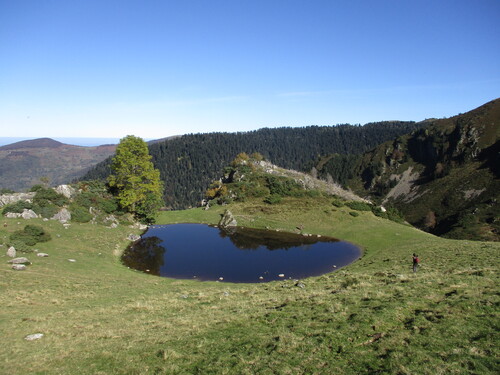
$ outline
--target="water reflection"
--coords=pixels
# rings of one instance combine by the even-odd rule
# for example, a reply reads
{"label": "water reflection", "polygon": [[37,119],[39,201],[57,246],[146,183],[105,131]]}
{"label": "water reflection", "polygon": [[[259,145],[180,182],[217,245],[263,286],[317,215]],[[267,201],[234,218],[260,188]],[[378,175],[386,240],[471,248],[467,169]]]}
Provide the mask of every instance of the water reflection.
{"label": "water reflection", "polygon": [[149,272],[158,275],[160,274],[160,267],[164,265],[164,256],[166,249],[160,245],[162,242],[161,238],[155,237],[143,237],[134,244],[134,245],[127,248],[122,256],[122,261],[130,267],[145,272]]}
{"label": "water reflection", "polygon": [[122,259],[127,266],[156,275],[181,279],[218,280],[234,282],[262,282],[287,278],[297,279],[331,272],[352,262],[360,256],[360,250],[352,244],[327,237],[307,236],[289,233],[243,228],[234,228],[229,231],[223,231],[218,228],[200,224],[177,224],[165,226],[151,226],[140,240],[129,247],[125,252]]}
{"label": "water reflection", "polygon": [[285,232],[281,232],[248,228],[240,228],[220,229],[220,236],[223,238],[228,237],[233,244],[239,249],[244,250],[255,250],[260,247],[264,247],[268,250],[286,250],[295,247],[303,247],[307,245],[311,245],[320,241],[325,242],[337,242],[338,240],[331,238],[326,238],[314,236],[308,236]]}

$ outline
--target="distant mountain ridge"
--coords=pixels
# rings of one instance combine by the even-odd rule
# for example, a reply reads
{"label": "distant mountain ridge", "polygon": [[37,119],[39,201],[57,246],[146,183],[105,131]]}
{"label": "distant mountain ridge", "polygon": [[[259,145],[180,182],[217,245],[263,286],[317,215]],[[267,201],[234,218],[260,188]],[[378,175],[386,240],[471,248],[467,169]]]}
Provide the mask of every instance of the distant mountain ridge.
{"label": "distant mountain ridge", "polygon": [[24,191],[36,184],[40,184],[40,178],[47,178],[49,184],[54,185],[68,183],[84,174],[90,168],[101,161],[114,154],[117,145],[107,145],[91,147],[68,145],[49,138],[41,138],[39,139],[27,140],[18,142],[0,147],[0,188],[18,191]]}
{"label": "distant mountain ridge", "polygon": [[7,145],[0,147],[0,151],[32,148],[56,148],[60,147],[64,145],[64,143],[54,140],[50,138],[39,138],[37,139],[20,141]]}

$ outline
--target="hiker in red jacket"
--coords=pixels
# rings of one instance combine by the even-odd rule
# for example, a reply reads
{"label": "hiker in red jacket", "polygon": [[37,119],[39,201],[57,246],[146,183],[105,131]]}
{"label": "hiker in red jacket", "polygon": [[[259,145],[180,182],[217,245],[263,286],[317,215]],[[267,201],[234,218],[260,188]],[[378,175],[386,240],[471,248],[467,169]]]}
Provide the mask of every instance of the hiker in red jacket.
{"label": "hiker in red jacket", "polygon": [[417,272],[417,269],[420,261],[417,254],[413,253],[413,272]]}

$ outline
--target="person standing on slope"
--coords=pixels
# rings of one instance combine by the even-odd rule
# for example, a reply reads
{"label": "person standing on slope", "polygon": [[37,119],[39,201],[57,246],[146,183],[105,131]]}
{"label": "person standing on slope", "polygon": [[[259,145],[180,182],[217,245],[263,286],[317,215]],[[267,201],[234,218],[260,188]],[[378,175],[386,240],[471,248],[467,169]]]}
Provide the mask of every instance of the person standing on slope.
{"label": "person standing on slope", "polygon": [[417,272],[417,269],[420,261],[417,254],[413,253],[413,258],[412,256],[413,262],[413,271],[414,273]]}

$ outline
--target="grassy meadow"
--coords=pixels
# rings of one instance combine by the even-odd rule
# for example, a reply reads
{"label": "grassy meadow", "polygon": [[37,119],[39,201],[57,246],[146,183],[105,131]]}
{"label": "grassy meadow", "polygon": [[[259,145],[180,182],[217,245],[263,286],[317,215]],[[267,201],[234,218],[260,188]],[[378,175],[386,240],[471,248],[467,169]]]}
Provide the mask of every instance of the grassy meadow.
{"label": "grassy meadow", "polygon": [[[217,223],[224,208],[229,208],[242,226],[328,235],[353,242],[364,250],[363,257],[347,267],[326,275],[301,280],[305,287],[300,289],[293,280],[256,284],[236,284],[160,278],[129,269],[121,264],[120,255],[128,243],[127,236],[138,231],[124,226],[112,229],[96,225],[74,223],[67,229],[55,221],[3,219],[0,228],[0,243],[6,243],[9,234],[29,223],[43,225],[53,239],[36,247],[50,256],[46,258],[37,257],[35,253],[26,254],[32,263],[26,271],[13,271],[7,263],[6,246],[0,247],[3,265],[0,269],[0,332],[2,339],[0,354],[0,374],[388,374],[493,374],[499,371],[499,315],[498,260],[500,243],[451,240],[436,237],[407,226],[376,217],[370,212],[360,212],[358,217],[351,216],[347,207],[336,208],[325,198],[286,198],[281,204],[267,205],[254,201],[226,206],[160,213],[159,224],[184,222]],[[412,273],[411,254],[417,252],[422,262],[418,273]],[[40,340],[26,341],[23,337],[36,333],[45,334]]]}

